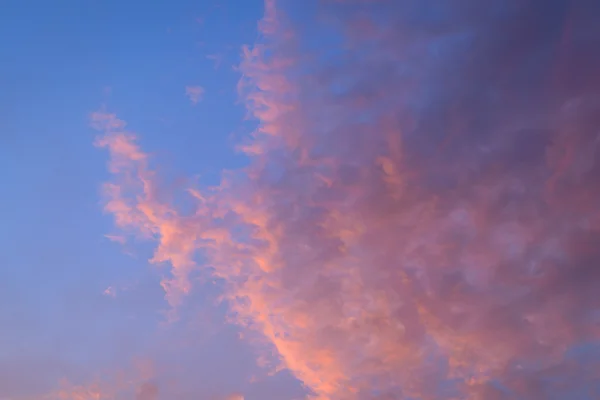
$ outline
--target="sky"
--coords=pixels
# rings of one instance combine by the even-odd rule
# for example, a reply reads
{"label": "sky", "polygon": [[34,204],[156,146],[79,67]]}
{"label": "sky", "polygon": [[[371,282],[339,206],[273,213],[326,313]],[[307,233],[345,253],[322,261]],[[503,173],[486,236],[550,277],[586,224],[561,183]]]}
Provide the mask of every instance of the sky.
{"label": "sky", "polygon": [[159,0],[3,0],[0,16],[0,249],[0,400],[592,400],[600,398],[600,34],[600,3],[594,0]]}

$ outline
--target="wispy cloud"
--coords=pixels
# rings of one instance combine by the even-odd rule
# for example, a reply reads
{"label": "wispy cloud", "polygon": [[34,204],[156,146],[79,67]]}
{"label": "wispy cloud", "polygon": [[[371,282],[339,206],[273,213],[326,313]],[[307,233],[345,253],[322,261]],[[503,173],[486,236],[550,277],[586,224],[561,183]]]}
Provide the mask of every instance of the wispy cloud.
{"label": "wispy cloud", "polygon": [[219,69],[222,63],[223,59],[223,54],[219,54],[221,53],[217,54],[210,54],[205,57],[213,62],[214,66],[214,69]]}
{"label": "wispy cloud", "polygon": [[74,385],[64,380],[61,384],[62,388],[44,397],[44,400],[94,400],[115,399],[115,393],[112,388],[99,383],[94,383],[87,385]]}
{"label": "wispy cloud", "polygon": [[103,292],[104,295],[110,297],[116,297],[116,288],[112,286],[108,286]]}
{"label": "wispy cloud", "polygon": [[[109,150],[113,180],[106,187],[106,210],[114,215],[117,226],[158,241],[152,262],[169,262],[173,276],[162,283],[172,306],[181,306],[191,289],[190,274],[198,267],[197,254],[225,284],[223,298],[230,307],[231,320],[246,328],[246,336],[265,349],[267,367],[292,371],[319,400],[409,398],[438,399],[571,398],[585,390],[593,398],[600,372],[598,359],[584,358],[585,353],[596,354],[598,334],[600,239],[600,162],[598,61],[590,50],[600,29],[578,5],[513,0],[485,12],[475,0],[449,2],[327,1],[310,29],[286,19],[275,0],[267,0],[260,28],[264,41],[244,50],[239,90],[259,126],[243,147],[252,163],[246,170],[229,173],[218,188],[187,193],[198,202],[194,215],[181,214],[157,179],[136,139],[114,115],[95,113],[92,121],[103,133],[96,144]],[[346,51],[334,53],[328,41],[307,58],[302,45],[333,29]]]}
{"label": "wispy cloud", "polygon": [[185,90],[186,91],[186,95],[194,105],[195,105],[202,100],[205,92],[204,88],[200,86],[187,86]]}
{"label": "wispy cloud", "polygon": [[179,303],[179,293],[187,293],[190,288],[188,277],[195,264],[192,258],[195,251],[196,236],[189,221],[182,220],[172,206],[164,202],[160,194],[160,185],[154,171],[148,167],[148,155],[142,151],[137,144],[135,135],[125,130],[125,123],[112,114],[94,113],[92,117],[93,126],[104,133],[96,141],[97,146],[107,148],[110,154],[109,169],[115,176],[115,180],[104,185],[104,191],[106,198],[105,210],[114,215],[116,225],[126,230],[132,230],[147,238],[157,238],[161,243],[151,261],[155,263],[170,262],[173,267],[173,279],[165,279],[162,283],[165,288],[170,303],[174,305]]}
{"label": "wispy cloud", "polygon": [[136,400],[157,400],[159,393],[159,388],[156,384],[149,382],[144,382],[139,389],[136,394]]}
{"label": "wispy cloud", "polygon": [[157,400],[160,391],[158,385],[152,381],[154,370],[152,362],[145,359],[137,359],[132,363],[127,365],[126,369],[108,370],[95,376],[87,382],[83,382],[75,383],[65,379],[61,380],[59,384],[59,388],[45,395],[38,396],[34,399],[26,399],[29,400],[118,400],[126,398],[138,400]]}
{"label": "wispy cloud", "polygon": [[107,239],[113,242],[115,242],[123,245],[124,244],[126,243],[127,239],[125,236],[121,235],[115,235],[108,234],[104,235]]}

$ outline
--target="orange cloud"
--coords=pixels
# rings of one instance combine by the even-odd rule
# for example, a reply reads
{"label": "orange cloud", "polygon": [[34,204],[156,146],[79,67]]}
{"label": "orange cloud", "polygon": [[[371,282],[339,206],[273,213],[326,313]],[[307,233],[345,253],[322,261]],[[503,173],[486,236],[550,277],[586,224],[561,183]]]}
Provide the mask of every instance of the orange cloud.
{"label": "orange cloud", "polygon": [[116,399],[116,394],[112,388],[100,383],[93,383],[89,385],[73,385],[66,381],[62,381],[61,384],[62,388],[56,391],[43,398],[50,400],[112,400]]}
{"label": "orange cloud", "polygon": [[59,388],[42,397],[38,397],[36,400],[117,400],[125,398],[129,398],[137,400],[157,400],[159,391],[159,387],[152,381],[155,373],[153,363],[147,359],[137,359],[124,370],[110,370],[98,375],[86,382],[80,383],[74,383],[64,379],[59,382]]}

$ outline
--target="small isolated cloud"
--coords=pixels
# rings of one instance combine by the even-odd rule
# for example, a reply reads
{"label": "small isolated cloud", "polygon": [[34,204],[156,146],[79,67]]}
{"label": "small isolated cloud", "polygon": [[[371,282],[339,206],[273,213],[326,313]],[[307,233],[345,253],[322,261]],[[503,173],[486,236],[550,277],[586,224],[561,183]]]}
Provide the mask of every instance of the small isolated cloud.
{"label": "small isolated cloud", "polygon": [[200,86],[187,86],[186,89],[186,94],[190,100],[194,105],[201,101],[205,92],[204,88]]}
{"label": "small isolated cloud", "polygon": [[126,243],[126,239],[125,236],[119,235],[106,234],[105,237],[111,241],[114,242],[122,244],[122,245]]}
{"label": "small isolated cloud", "polygon": [[241,394],[233,394],[229,396],[224,400],[244,400],[244,396]]}
{"label": "small isolated cloud", "polygon": [[113,297],[113,298],[116,297],[116,289],[112,286],[110,286],[104,290],[103,294],[106,296]]}
{"label": "small isolated cloud", "polygon": [[223,59],[223,55],[221,54],[209,54],[211,55],[207,55],[206,58],[213,61],[214,63],[214,67],[215,69],[219,69]]}

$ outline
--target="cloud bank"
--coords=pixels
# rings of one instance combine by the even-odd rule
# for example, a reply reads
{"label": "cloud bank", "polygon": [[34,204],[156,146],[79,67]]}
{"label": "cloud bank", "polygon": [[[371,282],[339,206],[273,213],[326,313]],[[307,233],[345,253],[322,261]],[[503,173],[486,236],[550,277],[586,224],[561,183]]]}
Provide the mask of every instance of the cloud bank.
{"label": "cloud bank", "polygon": [[[600,394],[600,202],[600,69],[599,5],[592,1],[520,0],[485,3],[473,0],[437,1],[347,0],[310,2],[310,23],[299,17],[292,1],[266,0],[259,42],[244,50],[239,91],[258,127],[239,147],[252,161],[246,169],[224,173],[221,186],[186,193],[197,204],[194,213],[183,213],[134,137],[114,114],[94,113],[91,121],[102,133],[96,143],[110,153],[109,169],[115,178],[105,185],[106,211],[114,215],[116,225],[126,232],[158,242],[152,263],[169,263],[171,274],[162,281],[168,303],[177,311],[193,288],[191,273],[203,268],[225,283],[222,299],[229,307],[231,321],[243,327],[246,337],[265,353],[259,364],[268,370],[288,369],[305,384],[310,397],[321,399],[532,399],[597,398]],[[143,398],[155,398],[159,393],[147,391]]]}

